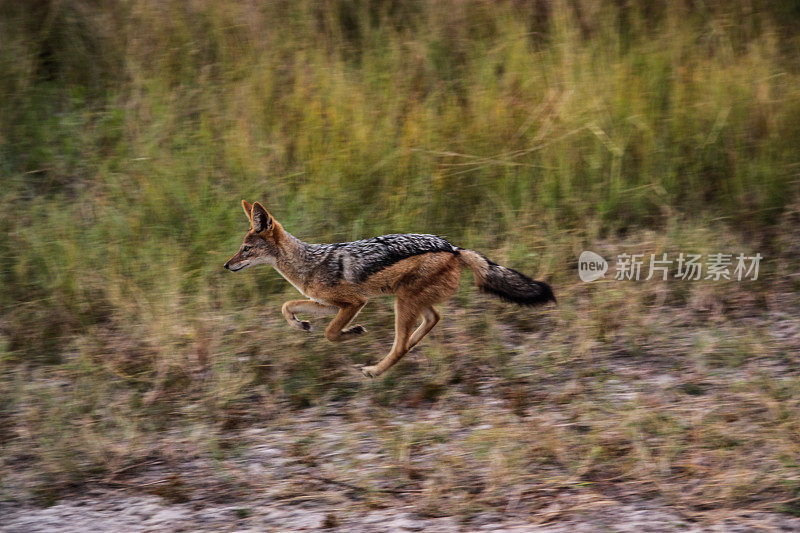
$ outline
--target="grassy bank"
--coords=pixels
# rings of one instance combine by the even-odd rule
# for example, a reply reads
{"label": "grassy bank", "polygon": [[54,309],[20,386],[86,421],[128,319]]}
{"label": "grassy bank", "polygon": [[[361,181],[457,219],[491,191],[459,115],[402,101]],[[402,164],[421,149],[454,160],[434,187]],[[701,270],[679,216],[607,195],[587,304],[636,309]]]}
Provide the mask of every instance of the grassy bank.
{"label": "grassy bank", "polygon": [[[276,410],[300,408],[361,394],[380,406],[419,404],[412,391],[480,390],[481,378],[466,371],[472,365],[503,382],[494,392],[521,410],[556,391],[531,394],[535,376],[548,375],[559,384],[559,368],[608,367],[606,359],[621,350],[646,357],[661,349],[677,358],[692,355],[697,372],[744,368],[750,360],[783,361],[796,337],[775,342],[768,324],[797,287],[797,183],[800,137],[800,15],[786,3],[628,3],[625,7],[595,2],[279,2],[257,3],[140,1],[115,3],[73,1],[0,4],[0,333],[0,438],[6,459],[44,488],[92,478],[143,458],[163,444],[170,430],[191,436],[210,427],[201,443],[210,447],[232,427]],[[430,366],[412,365],[367,388],[347,377],[348,364],[382,353],[388,344],[390,302],[377,302],[367,325],[381,333],[342,348],[286,330],[276,309],[290,291],[280,277],[265,270],[231,275],[220,267],[236,249],[247,226],[238,201],[260,199],[289,230],[308,241],[350,240],[389,232],[433,232],[554,283],[561,308],[523,316],[479,298],[465,283],[456,301],[464,308],[424,350]],[[640,251],[761,252],[768,256],[760,283],[579,286],[573,264],[582,249],[625,250],[626,245]],[[624,446],[604,448],[602,428],[563,441],[580,444],[558,462],[569,472],[605,459],[633,480],[670,479],[685,450],[708,449],[713,473],[724,474],[729,440],[690,440],[692,412],[671,416],[666,435],[635,425]],[[778,414],[758,426],[771,436],[742,468],[758,471],[763,456],[773,471],[758,488],[794,503],[798,481],[783,455],[793,448],[791,421]],[[759,398],[792,419],[796,380],[763,392],[754,376],[742,376],[739,389],[714,398],[722,402],[754,386]],[[676,349],[679,329],[658,335],[673,309],[692,309],[698,345]],[[561,404],[594,412],[591,375],[578,376]],[[560,330],[536,366],[520,358],[540,327]],[[751,499],[747,490],[709,498],[716,505]],[[762,329],[736,329],[748,311],[761,319]],[[657,442],[660,471],[650,468],[646,443]],[[520,331],[526,342],[508,343],[507,331]],[[598,418],[613,427],[617,406]],[[634,405],[635,418],[661,407]],[[499,319],[477,313],[487,304]],[[684,480],[703,476],[687,467]]]}

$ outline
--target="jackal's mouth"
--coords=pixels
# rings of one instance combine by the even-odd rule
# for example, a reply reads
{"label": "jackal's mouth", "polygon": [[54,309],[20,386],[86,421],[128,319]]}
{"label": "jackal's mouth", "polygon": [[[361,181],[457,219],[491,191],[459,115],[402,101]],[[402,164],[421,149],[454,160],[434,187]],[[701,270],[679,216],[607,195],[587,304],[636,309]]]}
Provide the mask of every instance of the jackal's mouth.
{"label": "jackal's mouth", "polygon": [[223,267],[233,272],[236,272],[241,270],[249,266],[249,262],[241,262],[243,263],[234,264],[226,263]]}

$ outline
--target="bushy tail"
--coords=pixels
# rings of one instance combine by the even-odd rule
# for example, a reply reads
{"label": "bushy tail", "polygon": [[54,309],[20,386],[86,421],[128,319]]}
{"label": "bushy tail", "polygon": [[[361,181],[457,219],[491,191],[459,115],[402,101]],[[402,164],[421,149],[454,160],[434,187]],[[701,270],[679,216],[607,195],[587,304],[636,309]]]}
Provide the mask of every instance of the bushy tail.
{"label": "bushy tail", "polygon": [[496,295],[504,300],[522,305],[530,306],[542,304],[556,300],[550,286],[543,282],[534,280],[516,270],[498,265],[476,251],[463,249],[459,249],[459,258],[462,263],[473,271],[477,286],[482,291]]}

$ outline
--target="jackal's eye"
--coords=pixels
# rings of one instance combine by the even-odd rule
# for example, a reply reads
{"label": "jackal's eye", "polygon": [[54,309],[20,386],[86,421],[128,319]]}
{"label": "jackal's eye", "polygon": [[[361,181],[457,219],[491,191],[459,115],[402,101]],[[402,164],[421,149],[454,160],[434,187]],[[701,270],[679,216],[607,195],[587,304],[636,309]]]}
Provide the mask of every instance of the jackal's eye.
{"label": "jackal's eye", "polygon": [[245,252],[249,251],[251,248],[251,246],[249,245],[245,245],[244,247],[243,245],[242,251]]}

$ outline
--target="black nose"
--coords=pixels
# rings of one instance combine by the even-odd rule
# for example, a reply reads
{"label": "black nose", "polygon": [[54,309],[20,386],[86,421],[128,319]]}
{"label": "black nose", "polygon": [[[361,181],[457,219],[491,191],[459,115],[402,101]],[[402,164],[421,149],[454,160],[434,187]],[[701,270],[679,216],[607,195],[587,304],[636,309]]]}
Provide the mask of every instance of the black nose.
{"label": "black nose", "polygon": [[229,266],[229,262],[227,262],[222,266],[226,269],[229,269],[230,270]]}

